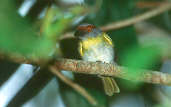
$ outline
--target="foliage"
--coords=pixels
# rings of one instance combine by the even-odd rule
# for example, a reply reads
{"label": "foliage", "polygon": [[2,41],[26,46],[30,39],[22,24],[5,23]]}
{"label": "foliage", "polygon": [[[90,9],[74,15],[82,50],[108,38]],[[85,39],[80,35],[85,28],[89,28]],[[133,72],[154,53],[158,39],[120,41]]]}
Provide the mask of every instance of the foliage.
{"label": "foliage", "polygon": [[[136,11],[136,4],[139,0],[103,0],[103,2],[99,1],[94,2],[89,0],[85,0],[87,4],[66,6],[62,4],[62,8],[59,3],[53,2],[49,2],[43,5],[39,4],[38,0],[37,1],[38,5],[37,6],[45,9],[45,15],[41,18],[37,18],[38,14],[34,16],[32,13],[32,15],[28,14],[27,17],[23,17],[18,14],[18,4],[16,4],[17,0],[13,1],[7,0],[3,1],[1,0],[0,3],[0,52],[4,53],[8,55],[19,55],[35,60],[43,59],[50,60],[55,56],[57,56],[62,53],[62,56],[66,58],[79,58],[77,51],[77,46],[78,41],[72,38],[70,39],[59,40],[66,32],[75,30],[73,30],[78,23],[74,24],[79,18],[84,16],[82,22],[90,23],[94,24],[98,26],[102,26],[107,24],[111,22],[119,21],[125,19],[135,16]],[[161,63],[162,50],[164,50],[164,55],[168,55],[169,51],[168,46],[170,40],[163,40],[163,46],[159,48],[158,44],[161,40],[148,41],[148,43],[143,43],[147,45],[150,41],[155,43],[151,46],[148,45],[142,46],[138,40],[138,36],[135,27],[132,25],[120,29],[107,32],[113,41],[115,48],[115,61],[119,64],[132,68],[159,69],[159,63]],[[44,71],[48,69],[42,67],[40,71],[43,72],[35,75],[44,75],[42,76],[34,76],[26,86],[20,91],[20,95],[16,95],[11,103],[12,105],[18,102],[16,105],[21,105],[30,100],[33,96],[37,95],[40,90],[46,85],[52,77],[52,75]],[[97,107],[108,107],[110,103],[107,96],[103,93],[102,86],[97,78],[97,77],[86,75],[75,75],[74,80],[82,86],[96,99],[98,103]],[[94,107],[93,105],[89,104],[85,98],[84,98],[78,93],[66,86],[60,80],[60,90],[64,103],[70,107]],[[123,93],[131,91],[141,91],[142,84],[135,82],[133,82],[117,79]],[[30,91],[25,87],[31,87],[36,85],[34,84],[39,84],[34,91]],[[135,76],[139,73],[134,70],[130,70],[130,76]],[[26,95],[25,99],[21,102],[18,100],[20,96],[24,97],[22,96]],[[86,83],[91,80],[91,85]],[[34,17],[35,21],[29,20]],[[161,19],[151,20],[154,22]],[[49,76],[45,79],[41,79],[46,77],[46,75]],[[33,94],[24,94],[27,92]],[[38,25],[38,28],[34,27]],[[42,84],[37,83],[41,82]],[[56,46],[60,45],[60,47]]]}

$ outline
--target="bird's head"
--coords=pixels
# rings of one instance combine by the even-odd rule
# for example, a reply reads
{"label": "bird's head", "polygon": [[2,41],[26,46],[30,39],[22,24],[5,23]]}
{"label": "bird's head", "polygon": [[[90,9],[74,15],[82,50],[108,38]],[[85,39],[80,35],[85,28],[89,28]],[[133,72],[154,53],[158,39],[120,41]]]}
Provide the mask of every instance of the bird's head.
{"label": "bird's head", "polygon": [[102,32],[99,28],[95,28],[97,27],[91,24],[82,24],[78,26],[76,31],[74,35],[76,37],[82,40],[89,38],[93,38],[99,36]]}

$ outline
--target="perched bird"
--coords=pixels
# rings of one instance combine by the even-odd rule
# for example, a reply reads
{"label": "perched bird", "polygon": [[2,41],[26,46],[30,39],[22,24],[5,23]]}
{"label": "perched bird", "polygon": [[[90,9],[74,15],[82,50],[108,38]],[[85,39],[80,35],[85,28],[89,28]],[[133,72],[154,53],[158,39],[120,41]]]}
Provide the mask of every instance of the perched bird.
{"label": "perched bird", "polygon": [[[113,45],[112,41],[108,35],[97,28],[93,25],[89,24],[83,24],[78,26],[76,31],[74,35],[79,39],[79,52],[83,60],[88,61],[94,62],[99,61],[105,63],[114,63],[114,52]],[[104,87],[105,93],[110,96],[111,96],[115,93],[119,93],[120,91],[115,81],[112,77],[106,76],[99,76],[102,80]]]}

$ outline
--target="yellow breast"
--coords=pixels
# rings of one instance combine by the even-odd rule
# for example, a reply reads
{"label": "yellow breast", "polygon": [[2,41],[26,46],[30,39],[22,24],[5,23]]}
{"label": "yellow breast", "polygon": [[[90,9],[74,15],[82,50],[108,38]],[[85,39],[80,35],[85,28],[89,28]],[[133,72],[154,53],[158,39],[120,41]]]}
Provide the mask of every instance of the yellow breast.
{"label": "yellow breast", "polygon": [[102,35],[95,37],[90,37],[85,40],[81,41],[80,44],[79,51],[82,57],[84,53],[84,51],[85,51],[89,49],[93,46],[95,46],[101,43],[105,43],[109,45],[112,45],[113,47],[112,41],[108,35],[104,33]]}
{"label": "yellow breast", "polygon": [[95,45],[97,45],[102,42],[102,38],[99,36],[100,37],[92,38],[86,38],[88,39],[81,42],[82,43],[82,47],[85,49],[88,49]]}

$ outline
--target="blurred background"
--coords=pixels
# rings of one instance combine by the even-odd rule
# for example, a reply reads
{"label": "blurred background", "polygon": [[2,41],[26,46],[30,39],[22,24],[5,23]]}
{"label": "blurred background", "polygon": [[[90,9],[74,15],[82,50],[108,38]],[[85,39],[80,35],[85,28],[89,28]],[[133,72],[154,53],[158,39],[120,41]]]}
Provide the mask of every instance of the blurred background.
{"label": "blurred background", "polygon": [[[92,105],[81,95],[50,72],[46,66],[41,66],[28,64],[23,64],[8,60],[8,56],[14,58],[24,56],[24,59],[30,59],[36,61],[41,61],[41,65],[45,65],[50,60],[56,58],[61,58],[80,59],[77,48],[78,48],[78,40],[73,37],[73,34],[77,26],[82,23],[90,23],[100,27],[115,22],[125,20],[156,8],[165,3],[167,4],[171,4],[170,0],[11,0],[1,0],[0,3],[0,107],[82,107],[171,107],[171,87],[144,83],[135,81],[130,81],[118,78],[116,80],[120,88],[120,93],[110,97],[105,95],[101,82],[98,77],[93,75],[76,74],[66,71],[61,71],[64,75],[83,87],[96,99],[98,103],[96,106]],[[106,31],[112,39],[115,45],[115,62],[120,65],[133,68],[137,68],[153,70],[166,73],[171,73],[171,11],[168,10],[159,15],[149,19],[123,28]],[[131,74],[136,76],[134,71],[130,71]]]}

